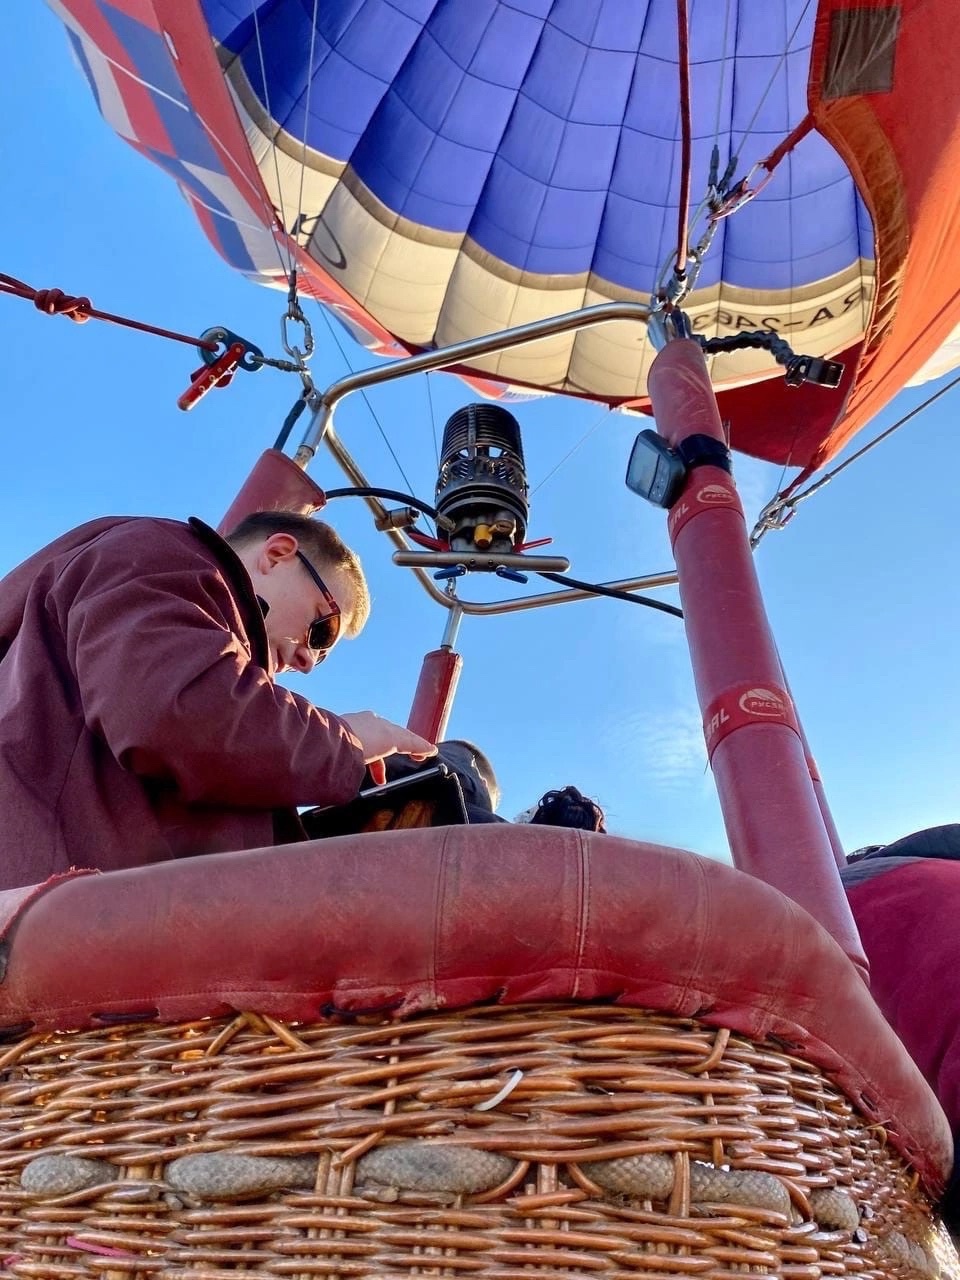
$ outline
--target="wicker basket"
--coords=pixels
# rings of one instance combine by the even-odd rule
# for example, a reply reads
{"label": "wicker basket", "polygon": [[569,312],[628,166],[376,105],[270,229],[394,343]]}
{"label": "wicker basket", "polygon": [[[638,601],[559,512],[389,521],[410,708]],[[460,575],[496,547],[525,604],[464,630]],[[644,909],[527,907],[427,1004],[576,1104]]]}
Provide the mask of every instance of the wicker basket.
{"label": "wicker basket", "polygon": [[600,1274],[610,1277],[773,1275],[803,1280],[824,1276],[911,1277],[960,1275],[956,1253],[900,1159],[817,1069],[777,1049],[693,1022],[611,1006],[488,1007],[394,1023],[288,1027],[257,1015],[166,1026],[128,1024],[94,1032],[27,1036],[1,1054],[0,1230],[6,1275],[37,1278],[98,1277],[340,1277],[480,1274],[506,1280]]}

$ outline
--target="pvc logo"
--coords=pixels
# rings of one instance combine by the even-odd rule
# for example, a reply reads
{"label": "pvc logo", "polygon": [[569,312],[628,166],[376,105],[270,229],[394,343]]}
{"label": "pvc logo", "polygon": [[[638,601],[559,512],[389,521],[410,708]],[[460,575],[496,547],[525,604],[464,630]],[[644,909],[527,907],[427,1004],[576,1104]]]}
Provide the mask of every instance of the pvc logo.
{"label": "pvc logo", "polygon": [[745,682],[740,685],[727,688],[704,709],[703,725],[708,754],[711,759],[719,744],[738,729],[764,722],[769,725],[779,724],[789,728],[799,736],[800,732],[793,709],[792,701],[786,691],[775,686],[755,686]]}
{"label": "pvc logo", "polygon": [[707,484],[696,493],[696,501],[708,506],[730,504],[735,500],[735,493],[726,486],[721,484]]}
{"label": "pvc logo", "polygon": [[695,492],[689,493],[671,509],[668,521],[668,532],[671,540],[675,540],[686,523],[704,510],[725,508],[735,512],[740,508],[735,488],[722,483],[705,483]]}
{"label": "pvc logo", "polygon": [[789,709],[782,697],[777,693],[771,690],[759,687],[750,689],[741,695],[738,701],[738,705],[743,712],[749,715],[782,719],[788,715]]}

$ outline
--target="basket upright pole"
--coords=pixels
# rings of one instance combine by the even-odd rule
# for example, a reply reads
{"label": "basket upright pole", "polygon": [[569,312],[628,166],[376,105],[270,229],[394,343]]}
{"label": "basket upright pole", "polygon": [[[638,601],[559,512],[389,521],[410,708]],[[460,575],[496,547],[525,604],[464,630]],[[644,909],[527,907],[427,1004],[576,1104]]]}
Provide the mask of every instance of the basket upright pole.
{"label": "basket upright pole", "polygon": [[[735,866],[779,889],[824,925],[866,979],[870,970],[837,872],[837,865],[808,766],[803,736],[787,689],[757,580],[743,512],[732,476],[719,466],[703,465],[691,468],[683,492],[670,511],[669,528],[676,563],[687,636],[709,754]],[[651,366],[648,385],[658,430],[673,447],[692,435],[706,435],[723,442],[724,433],[703,353],[694,339],[679,337],[667,341]]]}

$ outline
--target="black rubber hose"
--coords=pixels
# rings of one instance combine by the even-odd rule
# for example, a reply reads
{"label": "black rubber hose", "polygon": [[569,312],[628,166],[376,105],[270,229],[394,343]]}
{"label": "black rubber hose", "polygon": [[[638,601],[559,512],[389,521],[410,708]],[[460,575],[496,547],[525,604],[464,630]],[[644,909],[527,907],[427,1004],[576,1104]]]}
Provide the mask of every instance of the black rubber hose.
{"label": "black rubber hose", "polygon": [[[592,584],[565,575],[539,571],[538,576],[564,586],[652,608],[682,619],[684,614],[678,607],[648,597],[597,584]],[[325,490],[326,499],[351,496],[360,497],[372,496],[404,503],[420,511],[433,520],[437,519],[436,509],[410,495],[394,490],[376,487],[345,487],[345,488]]]}
{"label": "black rubber hose", "polygon": [[389,500],[401,502],[414,508],[435,521],[438,517],[437,509],[410,495],[390,489],[375,487],[346,487],[338,489],[325,490],[325,495],[327,499],[352,496],[359,497],[371,496]]}
{"label": "black rubber hose", "polygon": [[539,572],[539,576],[560,585],[652,608],[683,619],[683,611],[677,607],[649,597],[598,584],[593,584],[573,578],[567,575],[549,572]]}

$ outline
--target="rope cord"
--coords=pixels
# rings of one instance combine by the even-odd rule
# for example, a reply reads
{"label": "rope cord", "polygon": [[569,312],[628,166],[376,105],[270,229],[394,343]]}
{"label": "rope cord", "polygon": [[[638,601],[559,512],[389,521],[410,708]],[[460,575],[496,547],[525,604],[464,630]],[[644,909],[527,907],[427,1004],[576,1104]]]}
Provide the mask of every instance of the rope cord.
{"label": "rope cord", "polygon": [[675,272],[678,277],[685,277],[688,252],[688,220],[691,184],[692,150],[692,119],[690,85],[689,44],[689,30],[686,0],[677,0],[679,94],[680,98],[681,145],[680,187],[678,213],[678,230]]}
{"label": "rope cord", "polygon": [[12,276],[0,273],[0,292],[32,301],[38,310],[47,315],[63,315],[77,323],[84,323],[90,319],[98,319],[212,352],[217,352],[219,344],[94,308],[87,297],[69,295],[57,288],[37,290]]}
{"label": "rope cord", "polygon": [[727,69],[727,52],[732,0],[726,0],[724,16],[724,23],[721,50],[721,61],[713,135],[714,148],[718,152],[719,146],[720,120]]}

